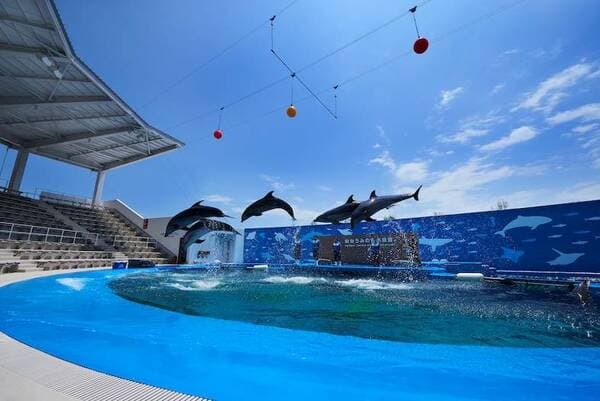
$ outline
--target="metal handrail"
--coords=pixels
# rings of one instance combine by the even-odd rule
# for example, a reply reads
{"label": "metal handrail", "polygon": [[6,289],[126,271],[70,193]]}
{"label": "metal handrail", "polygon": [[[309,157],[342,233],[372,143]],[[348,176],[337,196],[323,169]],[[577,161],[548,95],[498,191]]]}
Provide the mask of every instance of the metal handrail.
{"label": "metal handrail", "polygon": [[[98,234],[59,228],[39,226],[18,223],[0,222],[0,233],[7,233],[9,237],[4,239],[11,240],[13,236],[19,236],[26,235],[28,241],[32,241],[32,238],[38,238],[33,241],[49,242],[70,243],[75,244],[78,240],[89,241],[96,245],[98,241]],[[48,239],[58,239],[58,241],[51,241]],[[72,240],[69,242],[65,241],[67,240]],[[7,229],[3,227],[10,227]],[[17,239],[22,240],[22,238]]]}
{"label": "metal handrail", "polygon": [[64,198],[57,196],[51,196],[54,194],[46,192],[43,192],[39,194],[37,199],[51,203],[58,204],[80,207],[88,209],[104,209],[104,207],[97,205],[93,205],[85,199],[70,199]]}

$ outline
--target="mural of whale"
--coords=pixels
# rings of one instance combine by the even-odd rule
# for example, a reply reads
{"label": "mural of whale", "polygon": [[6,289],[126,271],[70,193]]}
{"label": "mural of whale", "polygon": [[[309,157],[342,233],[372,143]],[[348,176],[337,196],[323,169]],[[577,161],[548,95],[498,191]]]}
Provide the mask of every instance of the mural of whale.
{"label": "mural of whale", "polygon": [[370,220],[372,215],[383,209],[388,208],[401,201],[413,198],[417,201],[419,200],[419,192],[423,186],[419,186],[415,192],[411,194],[392,195],[384,196],[377,196],[374,190],[372,191],[368,200],[361,202],[351,215],[351,228],[354,228],[357,223],[364,220]]}
{"label": "mural of whale", "polygon": [[584,255],[586,254],[584,253],[565,253],[561,252],[556,249],[553,248],[551,249],[559,255],[554,259],[547,262],[550,265],[568,265],[573,263],[579,258]]}
{"label": "mural of whale", "polygon": [[552,219],[544,216],[522,216],[518,215],[517,218],[509,222],[502,230],[495,232],[495,234],[505,237],[507,231],[517,228],[524,227],[528,227],[534,231],[538,226],[549,223],[553,220]]}
{"label": "mural of whale", "polygon": [[294,212],[292,208],[288,203],[283,200],[272,195],[274,191],[270,191],[262,198],[254,202],[247,207],[244,211],[241,218],[241,222],[243,222],[249,218],[255,216],[261,216],[264,212],[276,209],[281,209],[287,212],[291,216],[293,220],[296,220],[294,216]]}
{"label": "mural of whale", "polygon": [[350,195],[346,202],[343,204],[327,211],[315,218],[314,222],[330,223],[335,224],[340,224],[340,222],[349,218],[350,218],[355,209],[359,206],[359,203],[354,200],[352,195]]}
{"label": "mural of whale", "polygon": [[434,253],[436,252],[437,248],[447,244],[453,241],[453,239],[439,238],[432,238],[420,237],[419,240],[419,244],[422,245],[426,245],[431,247],[431,252]]}
{"label": "mural of whale", "polygon": [[207,206],[201,204],[203,200],[197,202],[189,208],[182,211],[171,218],[167,224],[164,236],[167,237],[175,231],[183,229],[185,230],[193,224],[201,219],[213,217],[230,217],[222,212],[221,210],[215,207]]}

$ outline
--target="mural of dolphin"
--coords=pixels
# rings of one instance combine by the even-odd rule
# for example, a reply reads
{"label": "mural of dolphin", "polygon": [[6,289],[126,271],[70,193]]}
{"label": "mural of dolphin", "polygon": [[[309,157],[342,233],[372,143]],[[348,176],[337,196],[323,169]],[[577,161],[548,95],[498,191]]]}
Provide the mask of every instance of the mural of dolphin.
{"label": "mural of dolphin", "polygon": [[215,207],[201,205],[201,201],[197,202],[189,208],[182,211],[170,219],[165,230],[165,238],[175,231],[182,229],[186,229],[196,222],[201,219],[212,217],[231,217],[226,215],[219,209]]}
{"label": "mural of dolphin", "polygon": [[516,228],[523,227],[528,227],[534,231],[538,226],[549,223],[553,220],[552,219],[544,216],[520,216],[520,214],[517,218],[511,221],[501,230],[494,233],[505,238],[506,231]]}
{"label": "mural of dolphin", "polygon": [[247,207],[242,214],[241,222],[243,222],[249,218],[255,216],[261,216],[264,212],[275,209],[282,209],[288,213],[295,221],[294,212],[292,208],[288,203],[283,200],[272,195],[274,191],[270,191],[262,198],[254,202]]}
{"label": "mural of dolphin", "polygon": [[191,226],[186,233],[180,240],[180,245],[178,261],[180,263],[186,263],[187,252],[189,247],[195,243],[199,244],[205,241],[200,238],[212,231],[232,232],[238,235],[242,235],[228,224],[220,221],[208,219],[200,219]]}
{"label": "mural of dolphin", "polygon": [[355,209],[359,206],[359,203],[354,200],[352,195],[350,195],[346,202],[343,204],[327,211],[315,218],[314,222],[330,223],[335,224],[340,224],[340,222],[346,219],[350,218]]}
{"label": "mural of dolphin", "polygon": [[584,253],[565,253],[561,252],[554,248],[551,249],[559,255],[554,259],[547,262],[550,265],[568,265],[573,263],[582,256],[586,254]]}
{"label": "mural of dolphin", "polygon": [[351,215],[351,228],[354,228],[357,223],[364,220],[372,220],[371,216],[382,209],[388,208],[401,201],[413,198],[417,201],[419,200],[419,192],[423,186],[419,186],[415,192],[411,194],[392,195],[384,196],[377,196],[374,190],[372,191],[368,200],[361,202]]}

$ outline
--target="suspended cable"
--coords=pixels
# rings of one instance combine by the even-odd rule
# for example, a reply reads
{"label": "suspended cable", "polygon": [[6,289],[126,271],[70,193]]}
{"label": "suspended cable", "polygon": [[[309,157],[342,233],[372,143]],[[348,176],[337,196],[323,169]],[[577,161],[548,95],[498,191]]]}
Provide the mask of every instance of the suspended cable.
{"label": "suspended cable", "polygon": [[[268,24],[269,20],[261,22],[225,47],[210,58],[196,66],[191,70],[176,80],[168,86],[156,94],[139,108],[145,108],[176,87],[198,72],[202,70],[220,58],[229,51],[248,38],[257,32],[267,24]],[[280,15],[286,11],[300,0],[293,0],[280,10],[278,11],[276,15]]]}
{"label": "suspended cable", "polygon": [[[329,58],[333,56],[388,26],[400,19],[408,15],[409,10],[392,18],[364,33],[358,37],[335,49],[302,67],[296,73],[303,72],[319,64]],[[290,75],[286,75],[278,79],[235,100],[224,106],[228,108],[263,92],[288,79]],[[177,128],[193,121],[207,117],[219,111],[218,108],[205,112],[176,124],[167,129]],[[274,15],[261,25],[261,27],[268,23],[274,23],[275,18],[294,4],[300,0],[295,0],[282,9],[279,13]],[[418,7],[421,7],[433,0],[426,0],[418,4]],[[271,32],[271,48],[274,45]]]}
{"label": "suspended cable", "polygon": [[[291,75],[292,79],[296,79],[328,112],[335,120],[338,117],[335,114],[322,100],[300,77],[294,70],[277,52],[273,46],[273,39],[272,39],[270,51],[283,66],[288,70]],[[289,117],[295,117],[296,111],[292,104],[288,109],[288,113],[287,113]],[[271,21],[271,38],[273,38],[274,24],[274,16]]]}
{"label": "suspended cable", "polygon": [[[443,33],[433,38],[430,42],[441,42],[450,38],[454,35],[472,26],[494,17],[513,8],[518,5],[528,0],[515,0],[517,1],[502,5],[469,21]],[[365,70],[349,77],[332,87],[325,88],[317,93],[321,95],[331,90],[337,91],[340,87],[344,87],[403,58],[408,56],[413,53],[410,51],[405,51]],[[279,106],[255,117],[241,121],[230,126],[229,129],[233,129],[250,123],[280,111],[281,107]],[[296,103],[301,103],[312,98],[312,94],[296,101]]]}
{"label": "suspended cable", "polygon": [[[375,27],[343,45],[340,46],[301,68],[296,72],[301,73],[308,69],[311,68],[325,60],[333,56],[351,46],[359,42],[383,29],[401,19],[409,14],[411,10],[409,10],[395,16],[383,23]],[[422,7],[433,0],[425,0],[413,8]]]}

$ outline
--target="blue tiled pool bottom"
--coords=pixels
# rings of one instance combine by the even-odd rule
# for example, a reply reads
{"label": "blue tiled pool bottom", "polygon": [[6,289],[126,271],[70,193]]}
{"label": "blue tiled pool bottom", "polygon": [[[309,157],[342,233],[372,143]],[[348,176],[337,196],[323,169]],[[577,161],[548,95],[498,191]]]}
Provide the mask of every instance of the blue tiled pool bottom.
{"label": "blue tiled pool bottom", "polygon": [[[333,334],[331,330],[273,327],[268,321],[256,322],[229,320],[228,316],[213,317],[197,313],[218,309],[203,295],[187,310],[175,311],[130,301],[116,294],[109,286],[125,283],[141,273],[134,285],[152,287],[151,280],[158,279],[156,291],[179,301],[182,294],[219,292],[231,284],[214,283],[222,279],[218,275],[193,277],[186,273],[151,271],[88,272],[33,280],[0,288],[0,329],[15,338],[59,357],[100,371],[167,388],[222,400],[255,399],[280,400],[320,399],[379,400],[523,400],[535,398],[549,400],[571,399],[596,400],[600,385],[600,350],[591,338],[588,342],[582,337],[570,344],[475,345],[471,340],[462,344],[448,341],[409,341],[371,339],[362,336]],[[296,276],[269,275],[263,272],[256,277],[256,285],[286,288],[296,287],[297,295],[302,295],[305,287],[332,285],[361,301],[356,306],[358,315],[372,305],[365,302],[366,293],[412,291],[400,284],[376,279],[364,280],[362,284],[330,284]],[[312,310],[293,315],[296,320],[310,320],[316,312]],[[280,307],[282,294],[275,291],[260,296],[274,295],[274,305]],[[416,299],[414,306],[427,314],[432,305],[420,305]],[[254,309],[258,300],[246,299],[238,301]],[[519,299],[520,294],[504,289],[507,298]],[[379,282],[391,287],[386,289],[377,289]],[[245,290],[234,288],[232,292],[238,295]],[[487,307],[484,301],[472,308]],[[169,286],[174,292],[167,291],[161,286]],[[275,316],[282,312],[275,307]],[[595,311],[590,318],[598,319]],[[541,296],[539,302],[549,302]]]}

